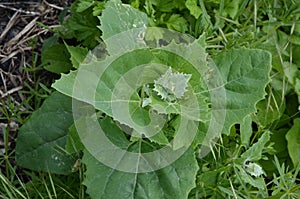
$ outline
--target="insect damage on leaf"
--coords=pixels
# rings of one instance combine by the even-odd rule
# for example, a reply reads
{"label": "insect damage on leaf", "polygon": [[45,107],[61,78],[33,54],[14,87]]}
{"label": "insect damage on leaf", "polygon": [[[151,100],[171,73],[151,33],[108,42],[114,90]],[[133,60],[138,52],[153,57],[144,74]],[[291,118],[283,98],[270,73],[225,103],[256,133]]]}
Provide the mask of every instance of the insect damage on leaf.
{"label": "insect damage on leaf", "polygon": [[191,76],[191,74],[187,74],[176,72],[172,72],[171,66],[163,75],[156,80],[154,80],[154,89],[163,100],[174,101],[174,100],[182,98],[182,97],[187,90],[188,81],[190,80]]}

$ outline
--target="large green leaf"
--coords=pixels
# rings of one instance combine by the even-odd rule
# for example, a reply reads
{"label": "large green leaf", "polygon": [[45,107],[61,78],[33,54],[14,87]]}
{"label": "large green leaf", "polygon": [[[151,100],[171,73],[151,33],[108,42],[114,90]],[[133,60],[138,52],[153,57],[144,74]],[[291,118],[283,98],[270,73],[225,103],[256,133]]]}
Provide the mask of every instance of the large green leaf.
{"label": "large green leaf", "polygon": [[54,92],[43,104],[38,110],[33,113],[29,119],[20,129],[17,141],[16,152],[16,159],[18,164],[23,167],[38,171],[43,171],[61,174],[69,174],[76,159],[69,155],[64,150],[68,129],[73,124],[72,106],[72,102],[71,98],[61,94],[58,92]]}
{"label": "large green leaf", "polygon": [[225,134],[229,134],[229,131],[232,125],[243,122],[243,118],[249,114],[255,112],[255,104],[265,96],[265,88],[270,79],[269,74],[271,67],[271,54],[266,51],[261,50],[239,49],[235,49],[221,53],[214,57],[212,57],[218,69],[223,81],[223,85],[226,90],[226,117],[223,130]]}
{"label": "large green leaf", "polygon": [[[203,75],[210,79],[210,74],[205,74],[208,70],[205,50],[194,41],[190,44],[177,44],[173,42],[164,47],[153,49],[145,47],[143,42],[134,40],[134,35],[146,32],[143,28],[146,24],[142,16],[134,21],[142,30],[126,32],[125,37],[122,32],[134,27],[126,22],[127,16],[121,19],[115,19],[108,21],[107,15],[114,13],[119,16],[123,12],[136,13],[132,16],[139,16],[134,9],[123,5],[117,1],[113,1],[106,6],[110,13],[104,10],[105,15],[100,17],[102,21],[101,29],[111,37],[118,33],[117,37],[105,40],[109,56],[105,60],[95,61],[81,66],[75,82],[75,72],[61,78],[53,86],[62,93],[91,104],[121,123],[125,124],[141,133],[144,130],[135,129],[134,122],[144,127],[148,125],[151,120],[155,121],[147,128],[153,129],[162,119],[159,114],[140,107],[144,100],[138,94],[139,87],[158,79],[170,66],[176,71],[191,75],[189,82],[192,94],[182,102],[178,102],[187,112],[183,113],[173,104],[171,109],[163,111],[162,107],[171,107],[167,104],[158,103],[152,98],[153,103],[159,104],[160,110],[153,104],[148,104],[161,113],[168,113],[182,114],[189,119],[200,121],[206,121],[209,110],[207,100],[201,93],[206,93],[202,84]],[[260,50],[239,49],[221,53],[213,58],[216,64],[218,72],[224,84],[213,83],[210,91],[213,107],[216,114],[212,114],[212,122],[218,124],[210,130],[216,136],[220,131],[219,125],[223,125],[222,118],[225,111],[226,115],[223,131],[228,135],[230,127],[236,123],[242,123],[244,117],[255,111],[255,104],[264,97],[265,93],[264,89],[269,80],[270,62],[271,58],[268,52]],[[108,25],[114,21],[118,22],[118,20],[122,21],[121,29],[114,33],[114,25]],[[195,108],[195,104],[191,102],[193,93],[197,93],[196,98],[199,107]],[[220,92],[213,92],[213,90],[226,90],[226,97]],[[198,110],[200,116],[193,117]],[[226,108],[222,103],[226,99]],[[73,88],[78,90],[73,94]],[[146,137],[152,137],[149,133]]]}
{"label": "large green leaf", "polygon": [[[193,187],[195,187],[195,179],[198,168],[197,162],[195,158],[194,151],[190,148],[178,159],[167,167],[152,172],[142,173],[131,173],[123,172],[107,166],[103,164],[93,157],[88,151],[84,151],[84,156],[82,162],[86,164],[87,167],[86,176],[84,183],[87,187],[87,191],[92,198],[98,199],[102,198],[109,199],[143,198],[147,199],[160,198],[180,198],[182,199],[187,198],[188,194]],[[106,135],[109,139],[121,148],[129,150],[136,153],[145,152],[155,149],[155,145],[151,145],[150,143],[144,144],[139,144],[139,142],[133,143],[128,142],[122,135],[122,131],[116,126],[111,123],[109,118],[100,121],[101,128],[108,132]],[[132,164],[139,164],[138,159],[137,162]],[[122,163],[122,158],[118,162]],[[153,164],[149,161],[149,165]]]}
{"label": "large green leaf", "polygon": [[295,167],[297,167],[299,163],[300,157],[300,118],[296,118],[294,121],[294,124],[292,128],[287,132],[286,137],[288,145],[288,151],[291,158]]}

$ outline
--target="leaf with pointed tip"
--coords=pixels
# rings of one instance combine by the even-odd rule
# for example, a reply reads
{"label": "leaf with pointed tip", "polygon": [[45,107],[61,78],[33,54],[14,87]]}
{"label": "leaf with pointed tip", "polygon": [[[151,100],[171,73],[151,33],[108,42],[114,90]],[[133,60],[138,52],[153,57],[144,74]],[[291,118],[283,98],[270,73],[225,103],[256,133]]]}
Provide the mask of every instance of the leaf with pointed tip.
{"label": "leaf with pointed tip", "polygon": [[250,138],[252,134],[252,120],[250,115],[249,115],[245,117],[243,121],[240,125],[240,130],[241,144],[246,147],[248,147],[250,143]]}

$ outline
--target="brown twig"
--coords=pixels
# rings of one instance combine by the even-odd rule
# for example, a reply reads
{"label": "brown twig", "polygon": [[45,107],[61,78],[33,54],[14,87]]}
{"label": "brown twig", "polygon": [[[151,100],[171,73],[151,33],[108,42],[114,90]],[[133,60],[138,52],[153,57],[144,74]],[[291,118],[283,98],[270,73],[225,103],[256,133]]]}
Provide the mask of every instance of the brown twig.
{"label": "brown twig", "polygon": [[47,5],[56,9],[60,10],[64,10],[64,8],[62,7],[60,7],[56,5],[48,3],[46,0],[42,1]]}
{"label": "brown twig", "polygon": [[11,18],[3,31],[0,36],[0,42],[1,42],[12,27],[17,19],[19,15],[19,12],[15,12],[13,16]]}
{"label": "brown twig", "polygon": [[44,29],[39,32],[29,37],[26,37],[26,38],[22,40],[18,43],[17,44],[16,46],[19,46],[24,43],[32,39],[33,38],[34,38],[40,35],[41,34],[46,33],[49,31],[46,29]]}
{"label": "brown twig", "polygon": [[20,32],[13,38],[9,41],[7,45],[9,46],[13,45],[25,34],[34,26],[36,22],[39,17],[35,17],[31,22],[26,25],[24,29]]}
{"label": "brown twig", "polygon": [[27,47],[21,50],[22,49],[19,49],[17,50],[11,53],[11,54],[4,58],[0,60],[0,61],[2,64],[6,62],[7,61],[12,58],[19,53],[27,50],[31,50],[33,48],[31,47]]}
{"label": "brown twig", "polygon": [[37,12],[22,10],[23,9],[17,9],[13,7],[8,6],[1,4],[0,3],[0,7],[11,10],[26,14],[31,15],[35,15],[33,16],[38,15],[42,14],[41,13]]}
{"label": "brown twig", "polygon": [[0,75],[3,82],[3,84],[5,92],[7,91],[7,87],[5,79],[3,75],[3,71],[1,69],[0,71]]}
{"label": "brown twig", "polygon": [[1,95],[1,98],[3,98],[9,95],[11,95],[11,94],[16,92],[24,88],[22,87],[24,86],[19,86],[14,88],[13,88],[6,92]]}

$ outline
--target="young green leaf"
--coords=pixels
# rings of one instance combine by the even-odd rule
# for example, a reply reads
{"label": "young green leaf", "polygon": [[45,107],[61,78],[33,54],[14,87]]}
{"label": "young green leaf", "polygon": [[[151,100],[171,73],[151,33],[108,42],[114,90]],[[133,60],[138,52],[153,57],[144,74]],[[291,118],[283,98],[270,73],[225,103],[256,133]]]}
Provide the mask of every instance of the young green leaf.
{"label": "young green leaf", "polygon": [[93,0],[79,0],[78,2],[78,6],[76,8],[76,12],[82,12],[86,10],[95,4],[95,1]]}
{"label": "young green leaf", "polygon": [[185,3],[186,6],[189,10],[191,14],[192,15],[197,19],[199,18],[202,12],[201,8],[197,5],[197,2],[199,1],[195,0],[187,0]]}
{"label": "young green leaf", "polygon": [[169,68],[163,75],[156,80],[154,80],[154,89],[163,100],[171,101],[182,98],[184,94],[187,90],[188,82],[190,80],[191,76],[190,74],[177,73],[173,73],[171,68]]}
{"label": "young green leaf", "polygon": [[173,30],[179,31],[180,32],[184,32],[188,29],[187,24],[187,23],[186,19],[181,16],[177,14],[173,14],[166,20],[164,20],[164,16],[163,14],[161,18],[162,22],[162,23],[166,24],[167,28]]}
{"label": "young green leaf", "polygon": [[[93,48],[98,45],[99,45],[99,38],[101,33],[97,26],[100,25],[98,18],[93,15],[93,10],[92,6],[87,8],[86,6],[84,9],[82,2],[76,1],[73,5],[72,3],[71,11],[71,15],[68,19],[64,21],[62,25],[58,30],[59,35],[64,39],[75,39],[79,42],[84,46],[91,48]],[[77,12],[77,9],[82,10],[82,12]]]}
{"label": "young green leaf", "polygon": [[156,6],[157,10],[161,11],[162,12],[172,12],[173,9],[177,9],[181,10],[185,8],[185,1],[183,0],[179,0],[175,1],[171,0],[150,0],[149,2],[152,4]]}
{"label": "young green leaf", "polygon": [[83,144],[81,142],[80,138],[76,129],[76,128],[75,124],[74,124],[70,126],[68,130],[69,131],[67,137],[66,144],[65,148],[68,153],[71,154],[78,153],[79,151],[83,151],[85,149]]}
{"label": "young green leaf", "polygon": [[225,5],[224,12],[228,15],[229,15],[231,19],[234,19],[239,10],[238,10],[239,8],[240,0],[225,0]]}

